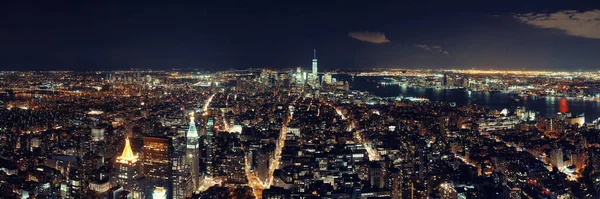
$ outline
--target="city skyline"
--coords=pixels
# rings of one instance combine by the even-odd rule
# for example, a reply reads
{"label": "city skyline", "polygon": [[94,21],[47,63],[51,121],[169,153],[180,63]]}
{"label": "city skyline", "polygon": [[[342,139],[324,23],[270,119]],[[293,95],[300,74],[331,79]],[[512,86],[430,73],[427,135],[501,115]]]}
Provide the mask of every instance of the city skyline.
{"label": "city skyline", "polygon": [[514,199],[536,196],[555,198],[592,198],[600,196],[600,72],[491,71],[487,70],[380,70],[326,72],[318,77],[319,67],[313,52],[314,69],[279,70],[259,69],[210,72],[178,71],[14,72],[0,72],[0,138],[0,189],[8,198],[48,197],[70,198],[209,199],[214,198],[277,199],[300,198],[395,199],[440,198],[444,199],[475,198]]}
{"label": "city skyline", "polygon": [[600,1],[518,0],[494,1],[393,0],[369,1],[258,1],[240,0],[173,2],[149,0],[141,2],[44,1],[40,2],[10,1],[0,7],[0,136],[0,198],[31,199],[459,199],[600,199],[600,55]]}

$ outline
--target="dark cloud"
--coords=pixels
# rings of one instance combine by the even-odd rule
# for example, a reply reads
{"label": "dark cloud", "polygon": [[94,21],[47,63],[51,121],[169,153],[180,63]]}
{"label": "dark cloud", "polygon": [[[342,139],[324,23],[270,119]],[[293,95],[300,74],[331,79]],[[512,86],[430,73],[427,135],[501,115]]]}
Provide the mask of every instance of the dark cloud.
{"label": "dark cloud", "polygon": [[386,37],[384,33],[378,32],[374,32],[365,31],[361,32],[349,32],[349,34],[348,35],[353,38],[361,41],[379,44],[383,43],[387,43],[390,42]]}
{"label": "dark cloud", "polygon": [[444,49],[440,46],[432,46],[424,44],[416,44],[415,47],[420,48],[426,51],[435,52],[442,53],[440,54],[448,55],[450,54],[449,51],[448,51]]}
{"label": "dark cloud", "polygon": [[600,39],[600,10],[593,10],[584,12],[580,12],[573,10],[565,10],[552,13],[531,13],[519,14],[512,16],[521,23],[536,27],[562,30],[567,34],[573,36],[595,39]]}

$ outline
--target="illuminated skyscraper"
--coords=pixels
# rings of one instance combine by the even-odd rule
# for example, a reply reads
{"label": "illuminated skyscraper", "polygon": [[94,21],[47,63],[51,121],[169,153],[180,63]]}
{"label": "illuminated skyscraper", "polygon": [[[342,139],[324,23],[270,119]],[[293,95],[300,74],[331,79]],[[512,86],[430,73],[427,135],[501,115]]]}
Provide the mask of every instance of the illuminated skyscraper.
{"label": "illuminated skyscraper", "polygon": [[114,183],[123,186],[124,189],[131,192],[133,198],[142,198],[139,183],[140,176],[139,171],[140,165],[138,160],[138,156],[134,155],[133,151],[132,151],[129,139],[127,138],[125,141],[125,145],[121,156],[117,157],[115,168],[116,170],[116,174],[114,179]]}
{"label": "illuminated skyscraper", "polygon": [[181,199],[190,198],[192,195],[194,190],[194,186],[190,169],[190,165],[187,162],[186,154],[178,152],[175,152],[171,158],[172,166],[172,188],[173,186],[172,197],[174,199]]}
{"label": "illuminated skyscraper", "polygon": [[296,69],[295,76],[296,84],[300,85],[305,83],[305,80],[301,67],[297,67]]}
{"label": "illuminated skyscraper", "polygon": [[199,136],[196,127],[193,114],[190,117],[189,128],[186,136],[187,140],[186,151],[186,162],[190,165],[192,180],[195,189],[199,188],[199,151],[199,140],[198,142]]}
{"label": "illuminated skyscraper", "polygon": [[214,147],[213,140],[214,133],[213,132],[214,122],[212,117],[209,117],[207,120],[205,131],[206,132],[205,143],[204,143],[206,147],[206,154],[204,158],[204,162],[206,165],[206,173],[208,176],[212,176],[213,170]]}
{"label": "illuminated skyscraper", "polygon": [[132,164],[137,162],[138,160],[138,156],[134,155],[132,150],[131,147],[129,139],[127,137],[126,142],[121,156],[117,157],[117,162],[123,164]]}
{"label": "illuminated skyscraper", "polygon": [[318,68],[316,54],[316,48],[313,53],[312,66],[312,74],[313,76],[317,76]]}
{"label": "illuminated skyscraper", "polygon": [[327,85],[329,85],[333,83],[332,80],[332,75],[330,74],[324,74],[322,78],[323,83]]}
{"label": "illuminated skyscraper", "polygon": [[316,55],[316,48],[313,52],[312,66],[311,79],[310,77],[312,85],[315,86],[317,85],[319,81],[318,80],[318,74],[317,76],[318,71],[318,67]]}
{"label": "illuminated skyscraper", "polygon": [[[172,146],[172,140],[168,137],[157,137],[145,136],[143,139],[143,159],[142,157],[143,174],[149,184],[146,185],[147,188],[152,187],[163,187],[167,190],[167,194],[170,195],[172,188],[172,163],[171,158],[174,150]],[[152,190],[143,190],[148,194],[152,194]]]}
{"label": "illuminated skyscraper", "polygon": [[564,166],[563,153],[562,149],[558,147],[556,147],[556,149],[551,152],[552,158],[551,163],[553,163],[553,165],[557,167],[559,171],[563,171],[564,170]]}

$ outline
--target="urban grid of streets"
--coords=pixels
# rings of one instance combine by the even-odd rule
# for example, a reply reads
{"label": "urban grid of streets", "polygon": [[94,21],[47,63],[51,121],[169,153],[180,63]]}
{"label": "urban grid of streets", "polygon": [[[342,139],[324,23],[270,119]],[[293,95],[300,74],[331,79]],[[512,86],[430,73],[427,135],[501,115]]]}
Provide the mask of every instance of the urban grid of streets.
{"label": "urban grid of streets", "polygon": [[[279,161],[281,157],[282,150],[285,144],[286,135],[288,131],[288,124],[293,118],[293,112],[289,112],[283,121],[275,151],[275,154],[269,164],[269,173],[267,179],[260,179],[254,172],[250,171],[250,162],[246,157],[246,165],[245,169],[248,179],[248,184],[253,190],[254,195],[258,198],[262,198],[262,191],[269,188],[273,181],[273,172],[279,168]],[[381,158],[377,151],[373,148],[369,142],[364,140],[360,135],[361,131],[355,129],[356,121],[350,121],[347,129],[349,133],[353,133],[357,142],[364,145],[367,151],[369,160],[374,161],[380,160]],[[349,118],[344,115],[340,108],[336,107],[324,99],[317,100],[323,103],[318,105],[319,109],[322,104],[334,109],[338,116],[343,120],[347,120]],[[300,98],[306,99],[302,95],[304,90],[301,90],[297,95],[297,96],[289,105],[293,106]],[[309,110],[313,105],[313,98],[310,99]],[[350,131],[355,130],[354,132]]]}
{"label": "urban grid of streets", "polygon": [[[151,73],[143,77],[136,72],[104,74],[109,78],[98,78],[97,74],[74,74],[81,79],[71,78],[71,73],[33,73],[29,75],[51,83],[40,83],[22,77],[28,74],[10,73],[1,76],[13,86],[5,91],[16,99],[5,100],[0,113],[6,119],[1,130],[7,134],[0,138],[4,145],[4,153],[14,155],[15,159],[2,160],[3,171],[12,172],[13,164],[34,176],[36,170],[30,169],[44,165],[24,165],[22,154],[34,155],[49,162],[63,154],[86,159],[92,152],[118,158],[126,136],[132,140],[131,151],[140,155],[129,160],[143,162],[155,161],[143,155],[145,149],[141,141],[145,138],[171,138],[175,149],[169,155],[177,157],[190,111],[199,116],[196,121],[200,129],[213,128],[215,133],[201,147],[203,155],[210,146],[213,154],[202,157],[203,164],[219,163],[203,167],[198,186],[193,192],[202,197],[225,192],[260,198],[265,194],[290,193],[300,195],[355,194],[359,188],[365,194],[395,195],[438,196],[460,189],[477,196],[496,197],[508,192],[527,196],[556,193],[564,196],[592,196],[600,186],[598,120],[586,121],[582,116],[565,111],[567,100],[595,100],[595,80],[582,76],[579,81],[582,86],[569,86],[564,80],[552,86],[558,92],[546,92],[548,99],[563,95],[557,116],[551,119],[520,107],[504,111],[486,109],[474,105],[460,106],[414,98],[396,99],[378,97],[365,92],[348,90],[348,82],[325,83],[322,88],[312,88],[304,84],[290,84],[284,72],[262,70],[243,77],[226,73],[208,75]],[[505,76],[476,75],[473,79],[452,75],[416,75],[405,78],[403,71],[400,77],[379,79],[375,84],[405,84],[422,87],[421,83],[440,85],[445,83],[485,90],[513,87],[495,80]],[[102,176],[122,176],[117,169],[103,170],[78,165],[68,169],[81,171],[72,175],[98,184],[95,174],[104,172]],[[536,96],[547,90],[549,78],[534,76],[526,79],[544,86],[523,88],[533,90],[514,95],[524,99],[529,95]],[[86,89],[65,87],[83,81]],[[90,149],[72,148],[81,144],[92,145]],[[155,83],[152,78],[161,79],[165,84]],[[332,185],[325,190],[310,189]],[[508,191],[488,192],[508,187]],[[87,196],[87,188],[77,196]],[[105,129],[107,133],[98,135],[99,129]],[[96,129],[95,134],[90,135],[89,129]],[[128,188],[140,194],[139,188]],[[210,118],[214,126],[206,125]],[[184,175],[174,172],[167,175]]]}

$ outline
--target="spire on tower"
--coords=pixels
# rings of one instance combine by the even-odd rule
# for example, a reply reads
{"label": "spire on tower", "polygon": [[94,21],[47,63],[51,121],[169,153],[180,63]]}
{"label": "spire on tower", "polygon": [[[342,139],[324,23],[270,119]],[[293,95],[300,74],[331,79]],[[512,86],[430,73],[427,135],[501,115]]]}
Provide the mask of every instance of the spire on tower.
{"label": "spire on tower", "polygon": [[117,161],[121,163],[125,163],[128,164],[137,162],[138,158],[138,156],[134,155],[132,150],[131,147],[130,142],[128,138],[126,138],[126,142],[121,156],[117,157]]}
{"label": "spire on tower", "polygon": [[316,56],[316,49],[314,49],[313,52],[314,56],[313,54],[313,59],[317,59]]}
{"label": "spire on tower", "polygon": [[190,115],[190,117],[189,128],[187,132],[187,138],[198,138],[199,136],[196,127],[194,119],[194,116],[192,112]]}

